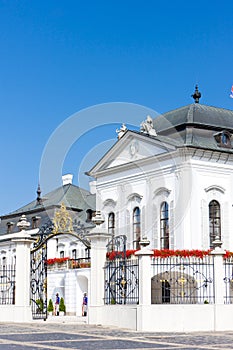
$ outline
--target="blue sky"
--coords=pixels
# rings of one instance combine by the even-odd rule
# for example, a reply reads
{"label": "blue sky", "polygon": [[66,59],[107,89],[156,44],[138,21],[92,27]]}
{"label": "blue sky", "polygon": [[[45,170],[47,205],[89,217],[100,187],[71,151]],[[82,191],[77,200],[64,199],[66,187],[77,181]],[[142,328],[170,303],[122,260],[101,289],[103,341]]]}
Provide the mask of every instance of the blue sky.
{"label": "blue sky", "polygon": [[[229,98],[230,90],[233,83],[232,61],[233,53],[233,1],[227,1],[148,1],[125,1],[33,0],[0,0],[0,85],[1,131],[0,215],[18,208],[34,199],[39,178],[41,160],[44,149],[54,132],[70,116],[91,106],[113,102],[123,102],[145,106],[160,113],[191,103],[195,84],[198,83],[202,94],[201,103],[226,108],[233,109],[233,100]],[[125,117],[110,115],[109,120],[111,125],[100,126],[83,137],[79,145],[73,144],[64,160],[61,173],[74,173],[74,183],[78,185],[78,175],[80,164],[90,150],[104,141],[109,140],[109,146],[116,138],[114,120],[128,123]],[[55,175],[46,191],[57,186],[60,180]],[[80,118],[80,123],[85,123],[85,119]],[[98,160],[97,154],[92,161]],[[135,124],[139,123],[135,116]]]}

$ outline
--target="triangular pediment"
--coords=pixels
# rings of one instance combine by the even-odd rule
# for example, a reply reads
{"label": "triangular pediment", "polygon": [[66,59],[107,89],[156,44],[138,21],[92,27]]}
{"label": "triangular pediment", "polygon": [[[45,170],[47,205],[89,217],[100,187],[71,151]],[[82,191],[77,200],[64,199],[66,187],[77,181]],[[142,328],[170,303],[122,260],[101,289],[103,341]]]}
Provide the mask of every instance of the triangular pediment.
{"label": "triangular pediment", "polygon": [[119,140],[115,143],[112,147],[103,157],[91,170],[88,174],[94,177],[96,173],[111,169],[143,160],[149,158],[167,153],[175,150],[175,146],[165,142],[164,137],[162,141],[160,137],[151,137],[148,135],[132,131],[127,131],[127,133]]}

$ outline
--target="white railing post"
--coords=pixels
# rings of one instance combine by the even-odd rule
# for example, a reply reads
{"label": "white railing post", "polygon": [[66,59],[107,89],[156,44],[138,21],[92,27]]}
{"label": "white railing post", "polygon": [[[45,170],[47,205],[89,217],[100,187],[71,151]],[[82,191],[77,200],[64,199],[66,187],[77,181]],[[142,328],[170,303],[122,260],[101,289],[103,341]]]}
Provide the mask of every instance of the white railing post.
{"label": "white railing post", "polygon": [[212,256],[213,254],[214,262],[214,284],[215,300],[215,304],[224,304],[225,287],[224,282],[224,278],[225,274],[223,262],[223,255],[225,254],[225,250],[222,249],[222,243],[217,235],[214,241],[213,240],[214,249],[211,253]]}
{"label": "white railing post", "polygon": [[151,272],[150,274],[151,268],[151,256],[153,255],[153,251],[150,250],[146,247],[150,244],[150,240],[149,242],[145,236],[140,242],[141,249],[134,254],[139,257],[139,305],[150,305],[151,303]]}

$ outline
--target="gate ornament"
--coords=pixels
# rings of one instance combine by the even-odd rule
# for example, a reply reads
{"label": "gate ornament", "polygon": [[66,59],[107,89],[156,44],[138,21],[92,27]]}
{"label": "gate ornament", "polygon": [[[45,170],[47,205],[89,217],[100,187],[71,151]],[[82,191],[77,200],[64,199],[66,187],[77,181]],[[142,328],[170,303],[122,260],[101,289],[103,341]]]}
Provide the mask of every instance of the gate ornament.
{"label": "gate ornament", "polygon": [[53,222],[54,224],[53,233],[61,233],[73,232],[73,230],[72,219],[66,208],[66,206],[62,202],[60,210],[56,211],[54,217]]}
{"label": "gate ornament", "polygon": [[18,227],[20,231],[25,230],[30,226],[30,224],[27,220],[26,215],[23,214],[19,220],[18,224],[17,222],[17,227]]}

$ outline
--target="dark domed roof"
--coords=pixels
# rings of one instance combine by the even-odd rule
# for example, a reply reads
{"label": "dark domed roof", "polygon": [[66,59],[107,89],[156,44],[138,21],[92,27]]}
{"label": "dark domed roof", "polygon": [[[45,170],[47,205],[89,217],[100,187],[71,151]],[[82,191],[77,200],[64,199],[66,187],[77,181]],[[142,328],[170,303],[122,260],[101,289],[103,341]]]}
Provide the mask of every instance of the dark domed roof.
{"label": "dark domed roof", "polygon": [[154,126],[157,132],[167,130],[173,127],[177,128],[182,126],[189,125],[204,126],[213,129],[226,129],[233,132],[233,111],[221,108],[204,105],[198,103],[194,103],[168,112],[161,115],[154,119]]}

